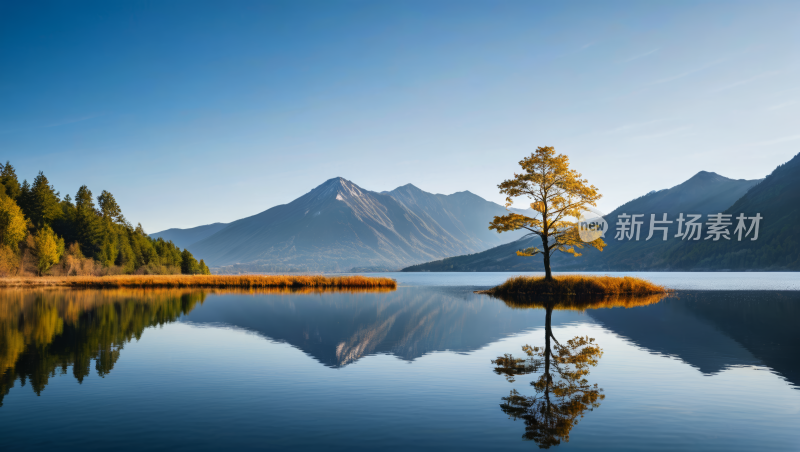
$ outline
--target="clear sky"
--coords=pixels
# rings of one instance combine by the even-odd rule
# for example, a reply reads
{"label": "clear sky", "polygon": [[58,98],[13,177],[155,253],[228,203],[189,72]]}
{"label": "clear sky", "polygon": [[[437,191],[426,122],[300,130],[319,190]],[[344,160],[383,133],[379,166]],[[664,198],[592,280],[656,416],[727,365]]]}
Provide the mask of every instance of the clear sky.
{"label": "clear sky", "polygon": [[114,193],[128,219],[142,223],[148,232],[238,219],[290,201],[332,177],[342,176],[367,189],[382,192],[410,182],[424,190],[445,194],[466,190],[502,203],[496,185],[513,174],[519,160],[538,146],[554,146],[605,195],[599,206],[604,212],[650,191],[675,186],[702,169],[733,178],[759,179],[800,151],[800,3],[796,1],[700,2],[388,1],[146,1],[52,2],[0,0],[0,159],[12,161],[20,177],[32,180],[41,169],[64,196],[85,183],[97,195],[104,189]]}

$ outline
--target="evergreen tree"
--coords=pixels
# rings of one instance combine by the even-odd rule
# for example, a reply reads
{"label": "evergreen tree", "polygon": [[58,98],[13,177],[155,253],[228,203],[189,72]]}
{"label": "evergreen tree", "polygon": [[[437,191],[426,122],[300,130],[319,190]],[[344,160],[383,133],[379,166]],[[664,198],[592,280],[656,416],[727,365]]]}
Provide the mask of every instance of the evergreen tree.
{"label": "evergreen tree", "polygon": [[185,248],[181,254],[181,272],[184,274],[196,274],[200,273],[200,268],[198,263],[191,253]]}
{"label": "evergreen tree", "polygon": [[64,239],[66,243],[70,244],[78,241],[79,239],[76,227],[76,219],[77,211],[69,194],[67,194],[61,202],[60,206],[62,213],[57,219],[53,221],[52,227],[56,233]]}
{"label": "evergreen tree", "polygon": [[36,227],[40,228],[51,224],[53,220],[60,217],[62,213],[59,197],[59,193],[50,185],[48,180],[44,174],[40,171],[30,189],[29,208],[28,216],[32,221]]}
{"label": "evergreen tree", "polygon": [[17,200],[21,192],[21,187],[13,166],[7,161],[0,172],[0,183],[5,187],[5,194],[14,200]]}
{"label": "evergreen tree", "polygon": [[127,228],[122,228],[118,236],[119,250],[115,261],[115,265],[122,267],[125,273],[130,274],[134,272],[137,266],[135,255],[131,244],[130,235],[131,230]]}
{"label": "evergreen tree", "polygon": [[92,193],[85,184],[79,188],[75,198],[75,217],[74,226],[76,230],[76,237],[81,246],[82,250],[90,257],[94,256],[99,250],[102,244],[103,239],[100,229],[100,218],[93,201]]}
{"label": "evergreen tree", "polygon": [[31,198],[31,189],[30,185],[27,180],[23,180],[20,190],[20,194],[17,198],[17,204],[22,210],[26,217],[30,218]]}
{"label": "evergreen tree", "polygon": [[165,241],[161,238],[157,238],[153,243],[159,257],[161,265],[181,267],[182,269],[182,254],[179,248],[170,241]]}
{"label": "evergreen tree", "polygon": [[97,198],[99,208],[104,219],[108,219],[118,223],[122,223],[125,221],[122,215],[121,210],[114,197],[110,192],[104,190]]}
{"label": "evergreen tree", "polygon": [[105,267],[110,267],[114,265],[119,251],[119,243],[115,236],[107,233],[104,237],[99,251],[96,255],[96,259]]}
{"label": "evergreen tree", "polygon": [[201,259],[199,263],[199,266],[200,274],[206,275],[210,275],[211,274],[210,270],[206,264],[205,263],[203,259]]}

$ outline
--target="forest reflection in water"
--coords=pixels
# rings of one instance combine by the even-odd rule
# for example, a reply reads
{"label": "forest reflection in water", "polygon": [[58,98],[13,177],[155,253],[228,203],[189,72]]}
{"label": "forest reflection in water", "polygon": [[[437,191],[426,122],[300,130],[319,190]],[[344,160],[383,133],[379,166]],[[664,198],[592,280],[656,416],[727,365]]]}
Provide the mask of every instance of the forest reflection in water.
{"label": "forest reflection in water", "polygon": [[522,419],[526,425],[523,439],[535,441],[539,447],[546,449],[569,441],[570,433],[587,411],[594,411],[606,397],[601,388],[587,380],[591,367],[596,366],[604,352],[592,337],[578,336],[559,342],[553,334],[552,325],[552,310],[579,310],[620,307],[627,308],[651,305],[660,302],[666,295],[653,295],[637,296],[615,295],[603,297],[539,297],[531,298],[507,296],[498,297],[514,309],[545,309],[544,346],[523,345],[522,350],[528,357],[518,358],[508,353],[492,361],[496,374],[505,376],[509,382],[514,382],[517,376],[532,374],[540,374],[538,378],[530,383],[536,394],[530,396],[523,395],[514,388],[499,407],[513,420]]}
{"label": "forest reflection in water", "polygon": [[105,289],[101,290],[52,288],[27,289],[5,289],[0,291],[0,408],[5,397],[18,379],[22,386],[28,383],[37,395],[41,394],[51,377],[67,374],[70,366],[74,377],[80,384],[90,373],[92,360],[98,376],[105,376],[113,369],[125,344],[134,339],[139,340],[146,328],[174,322],[182,315],[188,314],[211,293],[242,294],[295,294],[352,292],[386,292],[392,289],[347,289],[281,288],[246,289]]}
{"label": "forest reflection in water", "polygon": [[125,343],[140,338],[146,328],[173,322],[181,315],[189,312],[205,299],[206,293],[202,291],[159,289],[73,290],[55,289],[11,289],[0,291],[0,390],[0,404],[17,379],[24,386],[27,381],[38,395],[57,373],[66,374],[70,366],[73,375],[80,383],[90,373],[91,361],[95,360],[95,370],[99,376],[106,376],[113,368]]}

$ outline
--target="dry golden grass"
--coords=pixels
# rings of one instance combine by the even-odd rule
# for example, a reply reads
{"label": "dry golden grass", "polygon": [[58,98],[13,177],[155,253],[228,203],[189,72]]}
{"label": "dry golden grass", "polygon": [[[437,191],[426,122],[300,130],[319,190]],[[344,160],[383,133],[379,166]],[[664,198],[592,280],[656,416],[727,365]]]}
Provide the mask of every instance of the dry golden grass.
{"label": "dry golden grass", "polygon": [[664,294],[672,291],[663,286],[654,284],[646,280],[628,276],[623,277],[584,275],[561,275],[554,277],[552,281],[546,281],[544,277],[519,276],[510,278],[505,283],[484,292],[495,295],[599,295],[622,294],[640,295],[655,294]]}
{"label": "dry golden grass", "polygon": [[292,275],[237,275],[233,276],[211,275],[122,275],[120,276],[84,276],[62,277],[32,277],[0,278],[0,287],[61,287],[84,288],[202,288],[245,289],[339,289],[394,290],[398,284],[392,278],[380,277],[350,276]]}

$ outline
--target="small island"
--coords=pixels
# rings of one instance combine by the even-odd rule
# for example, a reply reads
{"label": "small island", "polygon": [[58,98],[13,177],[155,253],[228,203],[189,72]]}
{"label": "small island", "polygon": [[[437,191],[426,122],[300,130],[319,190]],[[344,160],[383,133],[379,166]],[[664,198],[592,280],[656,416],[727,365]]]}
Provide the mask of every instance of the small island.
{"label": "small island", "polygon": [[643,279],[629,276],[621,277],[577,274],[575,275],[562,275],[550,277],[520,276],[512,277],[500,285],[488,290],[477,292],[500,296],[514,296],[565,295],[588,296],[621,295],[635,296],[642,295],[665,294],[673,291],[672,290]]}

